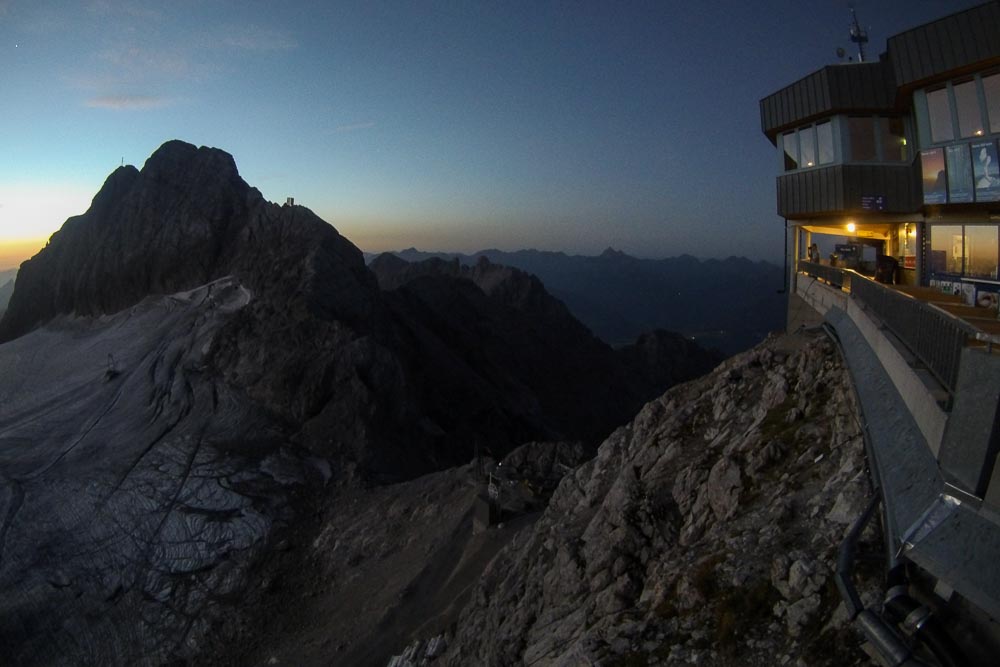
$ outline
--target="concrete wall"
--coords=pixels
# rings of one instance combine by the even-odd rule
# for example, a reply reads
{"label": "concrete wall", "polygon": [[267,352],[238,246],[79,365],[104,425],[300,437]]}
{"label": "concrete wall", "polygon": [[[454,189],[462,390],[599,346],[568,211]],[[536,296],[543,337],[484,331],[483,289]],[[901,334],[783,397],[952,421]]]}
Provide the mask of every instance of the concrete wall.
{"label": "concrete wall", "polygon": [[938,456],[948,417],[937,401],[936,383],[927,371],[918,371],[911,365],[909,356],[891,334],[879,327],[853,299],[847,299],[847,314],[858,328],[874,352],[896,388],[925,438],[934,456]]}
{"label": "concrete wall", "polygon": [[847,294],[809,276],[802,274],[795,274],[794,292],[789,295],[789,303],[787,331],[793,332],[803,327],[812,327],[821,325],[825,315],[831,307],[836,307],[846,311]]}

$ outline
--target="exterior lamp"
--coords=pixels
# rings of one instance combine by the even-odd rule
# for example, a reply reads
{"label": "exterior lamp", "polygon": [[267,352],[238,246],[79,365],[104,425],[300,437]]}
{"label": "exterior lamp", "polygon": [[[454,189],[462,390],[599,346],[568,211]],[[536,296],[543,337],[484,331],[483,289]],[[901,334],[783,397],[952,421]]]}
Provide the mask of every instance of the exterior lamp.
{"label": "exterior lamp", "polygon": [[849,222],[847,225],[847,231],[853,234],[856,230],[856,226],[854,222]]}
{"label": "exterior lamp", "polygon": [[974,132],[975,136],[983,136],[984,132],[982,129],[979,129]]}

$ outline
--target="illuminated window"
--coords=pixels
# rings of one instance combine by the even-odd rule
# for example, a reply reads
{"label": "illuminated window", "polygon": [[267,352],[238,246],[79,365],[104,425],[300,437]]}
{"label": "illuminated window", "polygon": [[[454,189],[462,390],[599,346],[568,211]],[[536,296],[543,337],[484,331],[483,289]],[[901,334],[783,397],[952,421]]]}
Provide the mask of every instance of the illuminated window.
{"label": "illuminated window", "polygon": [[954,85],[954,94],[959,124],[960,137],[984,136],[984,132],[978,100],[975,81],[971,80]]}
{"label": "illuminated window", "polygon": [[990,133],[1000,133],[1000,73],[996,73],[982,78],[983,85],[989,121]]}
{"label": "illuminated window", "polygon": [[966,261],[965,274],[970,276],[996,279],[998,263],[998,227],[994,225],[966,225],[965,230],[965,249]]}
{"label": "illuminated window", "polygon": [[816,130],[818,142],[818,163],[822,165],[834,162],[834,149],[832,125],[831,121],[827,121],[817,125]]}
{"label": "illuminated window", "polygon": [[926,95],[931,134],[931,138],[933,142],[949,141],[954,139],[948,91],[945,87],[932,91],[928,91]]}
{"label": "illuminated window", "polygon": [[797,169],[799,165],[798,140],[795,132],[790,132],[782,135],[782,144],[784,155],[784,167],[785,171]]}
{"label": "illuminated window", "polygon": [[801,162],[803,167],[812,167],[816,165],[815,127],[810,126],[799,131],[799,138],[801,153]]}
{"label": "illuminated window", "polygon": [[962,274],[964,249],[962,227],[961,225],[933,225],[931,229],[931,242],[930,261],[932,272]]}
{"label": "illuminated window", "polygon": [[873,161],[877,159],[875,139],[875,123],[873,117],[849,117],[848,122],[849,134],[850,138],[851,160],[857,162]]}
{"label": "illuminated window", "polygon": [[878,118],[878,125],[883,161],[907,161],[908,153],[903,120],[899,118]]}

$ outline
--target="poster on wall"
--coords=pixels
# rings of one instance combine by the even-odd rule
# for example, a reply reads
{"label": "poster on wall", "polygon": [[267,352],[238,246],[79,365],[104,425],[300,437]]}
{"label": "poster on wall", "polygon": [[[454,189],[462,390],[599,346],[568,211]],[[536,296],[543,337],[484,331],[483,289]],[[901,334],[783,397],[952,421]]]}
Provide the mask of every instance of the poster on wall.
{"label": "poster on wall", "polygon": [[945,164],[943,150],[939,148],[921,151],[921,158],[923,190],[923,204],[941,204],[947,202],[947,194],[945,172]]}
{"label": "poster on wall", "polygon": [[969,203],[973,201],[973,187],[972,168],[969,145],[964,144],[946,146],[946,155],[948,190],[948,202],[953,203]]}
{"label": "poster on wall", "polygon": [[1000,165],[998,165],[998,155],[996,143],[990,141],[971,144],[974,175],[976,201],[1000,201]]}

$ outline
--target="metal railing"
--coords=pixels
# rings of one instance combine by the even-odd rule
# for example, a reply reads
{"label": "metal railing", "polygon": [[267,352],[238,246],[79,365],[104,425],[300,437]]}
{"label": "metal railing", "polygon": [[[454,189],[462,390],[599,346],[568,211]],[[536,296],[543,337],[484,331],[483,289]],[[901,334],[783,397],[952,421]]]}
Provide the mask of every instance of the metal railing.
{"label": "metal railing", "polygon": [[850,289],[851,281],[851,273],[843,269],[804,260],[798,260],[798,271],[822,280],[839,289]]}
{"label": "metal railing", "polygon": [[975,330],[968,324],[939,309],[900,292],[885,287],[855,274],[851,287],[852,297],[864,304],[928,369],[949,393],[953,394],[956,387],[962,350],[966,345],[969,336],[975,334]]}

